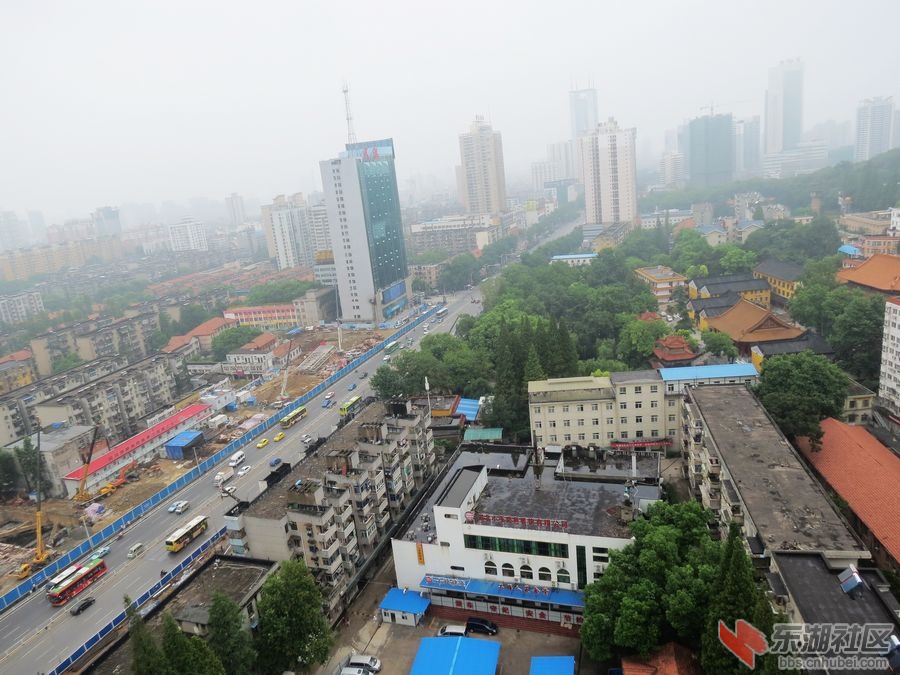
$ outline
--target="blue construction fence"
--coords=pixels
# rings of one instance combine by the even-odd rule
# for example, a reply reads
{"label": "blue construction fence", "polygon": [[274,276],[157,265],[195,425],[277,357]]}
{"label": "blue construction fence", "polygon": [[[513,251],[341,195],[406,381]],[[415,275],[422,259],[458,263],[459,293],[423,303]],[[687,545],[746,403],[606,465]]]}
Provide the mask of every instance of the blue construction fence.
{"label": "blue construction fence", "polygon": [[[141,607],[157,596],[172,580],[225,535],[226,529],[223,527],[170,571],[139,597],[132,601],[132,607]],[[120,625],[127,620],[127,613],[123,611],[80,646],[60,664],[50,671],[49,675],[58,675],[73,665],[91,649]],[[141,611],[143,617],[157,605],[154,601]]]}
{"label": "blue construction fence", "polygon": [[398,329],[396,333],[352,361],[312,389],[293,401],[267,420],[233,441],[214,455],[109,525],[98,531],[52,563],[37,572],[10,591],[0,597],[0,613],[22,598],[36,590],[59,571],[76,562],[105,541],[111,538],[168,498],[213,469],[217,464],[279,423],[282,418],[332,386],[351,371],[378,355],[388,343],[413,330],[435,312],[437,308],[431,308]]}

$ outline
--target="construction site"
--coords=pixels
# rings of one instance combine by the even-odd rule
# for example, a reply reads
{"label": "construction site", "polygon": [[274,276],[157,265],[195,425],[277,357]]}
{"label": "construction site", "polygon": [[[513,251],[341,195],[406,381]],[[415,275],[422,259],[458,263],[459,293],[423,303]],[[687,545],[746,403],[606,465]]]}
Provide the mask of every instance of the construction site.
{"label": "construction site", "polygon": [[[279,373],[271,374],[267,380],[253,390],[256,405],[242,406],[227,414],[228,422],[213,433],[207,432],[204,442],[193,449],[190,457],[179,461],[158,457],[125,466],[117,477],[92,494],[85,490],[84,481],[73,499],[43,498],[40,503],[21,495],[0,505],[0,593],[4,593],[96,530],[111,522],[164,488],[193,467],[195,456],[200,461],[212,455],[273,413],[262,409],[274,408],[305,393],[358,356],[390,336],[394,330],[364,331],[341,331],[340,340],[336,329],[318,329],[301,333],[292,340],[301,347],[301,355]],[[95,449],[100,455],[109,449],[95,435],[91,442],[91,450],[83,458],[86,467]],[[181,409],[198,401],[198,392],[177,403],[176,408]],[[373,371],[380,363],[373,363]]]}

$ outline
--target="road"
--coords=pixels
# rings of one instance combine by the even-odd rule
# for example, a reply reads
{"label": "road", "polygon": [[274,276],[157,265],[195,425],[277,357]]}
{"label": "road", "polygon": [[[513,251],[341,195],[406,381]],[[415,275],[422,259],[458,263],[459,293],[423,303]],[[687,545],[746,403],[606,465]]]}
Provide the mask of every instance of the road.
{"label": "road", "polygon": [[[137,597],[157,580],[161,570],[166,570],[198,547],[204,538],[200,538],[177,554],[168,554],[163,544],[165,538],[193,516],[204,514],[210,516],[210,532],[224,527],[224,513],[233,506],[233,500],[222,498],[211,482],[214,472],[210,472],[137,521],[127,530],[124,539],[107,542],[111,549],[105,559],[110,571],[74,600],[62,607],[52,607],[41,589],[0,616],[0,672],[28,674],[49,671],[123,610],[123,596]],[[330,435],[339,419],[338,409],[340,402],[355,394],[365,397],[372,394],[368,378],[360,379],[358,371],[367,371],[371,376],[383,362],[376,357],[334,384],[336,406],[321,408],[325,393],[307,402],[308,416],[285,432],[285,438],[279,442],[272,441],[279,428],[273,428],[264,436],[271,441],[264,449],[256,449],[256,440],[243,447],[246,457],[244,464],[253,466],[248,474],[228,482],[236,487],[235,496],[248,501],[257,496],[265,485],[261,480],[270,472],[269,461],[276,457],[295,463],[303,454],[302,434],[309,434],[315,438]],[[472,304],[470,298],[479,297],[477,289],[446,296],[449,313],[442,323],[426,323],[430,332],[448,332],[460,313],[478,314],[482,304]],[[68,610],[78,600],[88,596],[96,597],[96,603],[78,617],[71,616]],[[191,501],[191,508],[182,515],[167,512],[168,505],[179,499]],[[127,559],[128,548],[139,542],[144,544],[144,553],[135,559]],[[417,346],[423,335],[423,328],[419,327],[409,334]],[[348,389],[353,383],[356,387],[352,394]]]}

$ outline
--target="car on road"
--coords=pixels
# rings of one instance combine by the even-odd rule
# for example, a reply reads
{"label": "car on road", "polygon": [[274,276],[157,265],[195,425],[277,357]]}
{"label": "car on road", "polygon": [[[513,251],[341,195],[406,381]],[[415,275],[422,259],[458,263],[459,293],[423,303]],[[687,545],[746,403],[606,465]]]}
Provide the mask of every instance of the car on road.
{"label": "car on road", "polygon": [[237,473],[237,477],[241,477],[245,475],[250,472],[251,468],[252,468],[251,465],[243,465]]}
{"label": "car on road", "polygon": [[364,371],[360,373],[359,377],[360,379],[364,379],[368,376],[368,372],[366,371]]}
{"label": "car on road", "polygon": [[498,634],[498,628],[497,624],[490,620],[478,617],[468,617],[466,624],[466,629],[467,633],[480,633],[492,636]]}
{"label": "car on road", "polygon": [[259,449],[265,448],[269,443],[269,441],[267,438],[263,438],[257,443],[256,447]]}
{"label": "car on road", "polygon": [[180,500],[176,500],[170,504],[167,510],[170,513],[174,513],[180,503]]}
{"label": "car on road", "polygon": [[331,399],[324,399],[322,403],[321,407],[327,409],[334,405],[334,401]]}
{"label": "car on road", "polygon": [[91,560],[99,559],[104,557],[108,554],[110,550],[110,546],[104,546],[95,550],[91,556]]}
{"label": "car on road", "polygon": [[95,598],[91,597],[87,597],[83,599],[70,609],[70,615],[77,616],[87,609],[95,603]]}
{"label": "car on road", "polygon": [[177,500],[171,504],[168,508],[168,513],[183,513],[187,508],[188,502],[184,500]]}
{"label": "car on road", "polygon": [[325,395],[325,399],[329,400],[335,397],[336,394],[335,391],[330,391]]}
{"label": "car on road", "polygon": [[285,436],[285,432],[279,432],[274,436],[273,440],[274,442],[278,442],[282,440]]}
{"label": "car on road", "polygon": [[352,382],[347,386],[348,391],[352,391],[356,389],[357,388],[357,384]]}
{"label": "car on road", "polygon": [[232,485],[223,488],[223,493],[229,494],[229,495],[233,494],[236,490],[236,486]]}
{"label": "car on road", "polygon": [[274,468],[281,464],[282,460],[278,457],[273,457],[269,462],[269,466]]}
{"label": "car on road", "polygon": [[313,437],[308,434],[303,434],[301,437],[300,441],[306,444],[309,444],[313,442]]}

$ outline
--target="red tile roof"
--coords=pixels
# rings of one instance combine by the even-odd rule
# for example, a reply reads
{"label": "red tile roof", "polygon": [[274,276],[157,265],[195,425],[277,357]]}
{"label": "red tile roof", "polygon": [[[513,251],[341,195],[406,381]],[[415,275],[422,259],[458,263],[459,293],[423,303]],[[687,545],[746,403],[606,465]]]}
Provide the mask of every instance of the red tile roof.
{"label": "red tile roof", "polygon": [[[197,403],[189,406],[169,417],[115,446],[110,451],[91,461],[88,467],[88,475],[92,474],[121,458],[126,456],[141,446],[165,434],[186,421],[211,409],[210,405]],[[83,475],[84,467],[80,467],[67,475],[64,479],[75,480],[80,480]]]}
{"label": "red tile roof", "polygon": [[808,439],[799,439],[799,445],[802,453],[814,468],[865,525],[894,560],[900,561],[900,487],[900,459],[862,427],[849,425],[829,417],[820,424],[824,433],[819,451],[811,451]]}
{"label": "red tile roof", "polygon": [[276,358],[283,358],[288,355],[291,349],[291,342],[284,342],[273,349],[273,356]]}
{"label": "red tile roof", "polygon": [[729,335],[735,342],[751,344],[772,341],[793,339],[802,335],[806,331],[781,319],[768,310],[742,298],[733,306],[718,316],[707,319],[710,328]]}
{"label": "red tile roof", "polygon": [[168,342],[160,351],[164,353],[171,353],[181,348],[190,343],[193,337],[186,335],[172,336]]}
{"label": "red tile roof", "polygon": [[2,357],[0,357],[0,364],[15,361],[26,361],[32,358],[32,352],[26,349],[24,349],[12,353]]}
{"label": "red tile roof", "polygon": [[197,336],[198,337],[211,335],[224,328],[238,324],[235,320],[222,317],[214,317],[202,323],[190,331],[186,335],[189,337]]}
{"label": "red tile roof", "polygon": [[264,332],[244,345],[239,349],[243,350],[258,351],[270,349],[277,339],[274,334],[268,332]]}
{"label": "red tile roof", "polygon": [[653,350],[653,354],[659,359],[665,361],[674,361],[689,360],[698,356],[690,348],[684,336],[673,334],[657,340],[656,345]]}
{"label": "red tile roof", "polygon": [[875,254],[858,267],[851,269],[841,269],[836,274],[837,281],[844,283],[852,283],[883,292],[900,294],[900,257],[891,255]]}
{"label": "red tile roof", "polygon": [[702,675],[702,671],[692,652],[688,648],[670,641],[648,659],[641,659],[637,657],[622,657],[622,675]]}
{"label": "red tile roof", "polygon": [[658,313],[649,311],[644,311],[638,316],[638,320],[643,321],[650,321],[661,320],[661,316]]}

